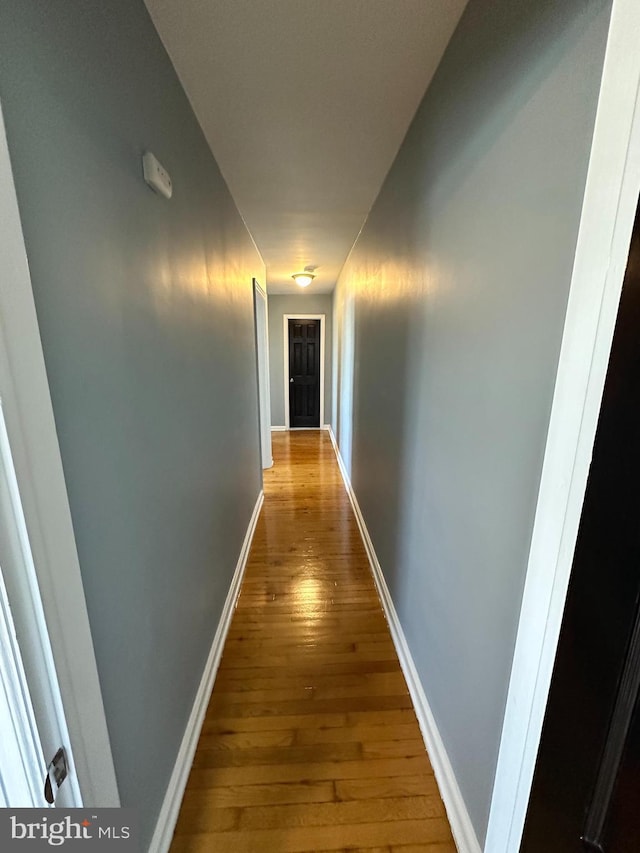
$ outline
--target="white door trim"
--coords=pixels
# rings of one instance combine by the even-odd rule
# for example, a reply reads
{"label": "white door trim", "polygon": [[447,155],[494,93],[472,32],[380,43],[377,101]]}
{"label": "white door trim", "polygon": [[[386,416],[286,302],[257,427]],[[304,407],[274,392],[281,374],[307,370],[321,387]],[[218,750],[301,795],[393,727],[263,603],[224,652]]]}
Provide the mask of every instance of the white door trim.
{"label": "white door trim", "polygon": [[320,320],[320,405],[319,428],[324,428],[324,405],[325,347],[326,314],[284,314],[283,319],[283,341],[284,363],[284,394],[285,428],[290,429],[289,379],[289,356],[288,319],[315,319]]}
{"label": "white door trim", "polygon": [[37,627],[42,644],[50,644],[55,671],[50,671],[52,689],[58,688],[69,734],[79,788],[84,805],[119,806],[117,786],[86,606],[32,290],[29,270],[2,115],[0,108],[0,390],[7,430],[34,567],[35,581],[42,606],[42,619]]}
{"label": "white door trim", "polygon": [[[13,701],[14,718],[24,734],[14,742],[20,745],[24,769],[32,777],[31,788],[35,793],[31,805],[38,808],[45,804],[43,789],[47,764],[61,745],[66,748],[68,763],[73,768],[64,786],[56,794],[56,804],[68,807],[82,806],[82,799],[74,764],[74,757],[52,654],[23,506],[4,415],[3,400],[0,396],[0,573],[5,601],[5,629],[14,641],[8,646],[3,642],[5,654],[12,654],[14,667],[4,667],[5,687],[13,685],[13,694],[18,701]],[[21,800],[8,798],[12,807],[30,804]],[[14,724],[14,734],[19,734],[19,728]]]}
{"label": "white door trim", "polygon": [[46,766],[30,694],[2,572],[0,564],[0,730],[2,734],[0,741],[0,807],[20,807],[39,808],[46,807],[44,796],[44,782],[46,774]]}
{"label": "white door trim", "polygon": [[256,344],[258,391],[259,423],[262,469],[272,468],[273,462],[272,454],[271,433],[270,388],[269,359],[268,324],[268,301],[266,292],[254,277],[253,281],[254,293],[254,313]]}
{"label": "white door trim", "polygon": [[640,59],[636,37],[640,29],[640,4],[635,0],[614,0],[566,317],[513,662],[485,846],[486,853],[517,853],[520,847],[564,607],[618,307],[640,187]]}

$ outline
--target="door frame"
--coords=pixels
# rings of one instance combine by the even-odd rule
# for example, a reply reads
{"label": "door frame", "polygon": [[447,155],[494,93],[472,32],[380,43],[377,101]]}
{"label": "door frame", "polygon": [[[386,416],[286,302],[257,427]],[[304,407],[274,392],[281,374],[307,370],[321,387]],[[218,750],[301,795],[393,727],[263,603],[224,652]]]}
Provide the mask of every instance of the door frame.
{"label": "door frame", "polygon": [[[285,429],[290,429],[289,372],[289,339],[288,320],[320,320],[320,377],[319,388],[320,400],[319,429],[324,429],[325,361],[325,336],[326,314],[283,314],[283,323],[284,379],[284,395]],[[309,429],[307,426],[300,429]]]}
{"label": "door frame", "polygon": [[614,0],[612,11],[564,329],[542,471],[496,771],[485,848],[488,853],[517,853],[520,847],[548,697],[609,358],[640,188],[640,55],[636,43],[640,25],[640,4],[635,0]]}
{"label": "door frame", "polygon": [[0,109],[0,386],[7,436],[33,563],[30,581],[33,612],[29,627],[30,641],[42,646],[42,677],[49,680],[52,696],[59,699],[49,711],[68,734],[78,791],[74,799],[76,805],[118,807],[120,803],[85,599],[34,300],[27,257],[1,107]]}
{"label": "door frame", "polygon": [[271,435],[270,386],[269,363],[268,323],[268,299],[266,291],[262,288],[257,279],[253,278],[254,302],[254,320],[257,366],[259,425],[262,469],[267,469],[273,466]]}
{"label": "door frame", "polygon": [[[36,721],[17,636],[1,565],[0,566],[0,731],[2,735],[0,746],[0,808],[15,807],[45,808],[44,787],[46,767],[39,730]],[[2,471],[0,477],[4,479]]]}

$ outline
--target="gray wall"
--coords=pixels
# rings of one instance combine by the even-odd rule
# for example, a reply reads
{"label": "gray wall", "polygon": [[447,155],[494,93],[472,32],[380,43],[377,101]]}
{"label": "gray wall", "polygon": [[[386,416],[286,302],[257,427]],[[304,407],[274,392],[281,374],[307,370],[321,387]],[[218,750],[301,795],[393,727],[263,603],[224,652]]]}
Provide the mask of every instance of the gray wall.
{"label": "gray wall", "polygon": [[[264,280],[264,270],[141,0],[64,0],[0,0],[0,87],[45,356],[122,803],[140,810],[144,846],[149,841],[260,486],[257,398],[251,276]],[[141,153],[151,148],[173,176],[175,197],[169,202],[147,189],[141,177]]]}
{"label": "gray wall", "polygon": [[608,0],[568,0],[564,3],[510,0],[471,0],[339,281],[335,296],[338,439],[350,465],[353,483],[419,673],[480,841],[485,833],[582,200],[609,16]]}
{"label": "gray wall", "polygon": [[325,345],[325,370],[324,381],[325,385],[324,420],[325,424],[332,424],[332,406],[333,300],[333,294],[295,294],[293,295],[269,295],[268,300],[269,324],[269,355],[271,422],[273,426],[281,426],[285,425],[284,392],[284,346],[283,315],[288,314],[326,314]]}

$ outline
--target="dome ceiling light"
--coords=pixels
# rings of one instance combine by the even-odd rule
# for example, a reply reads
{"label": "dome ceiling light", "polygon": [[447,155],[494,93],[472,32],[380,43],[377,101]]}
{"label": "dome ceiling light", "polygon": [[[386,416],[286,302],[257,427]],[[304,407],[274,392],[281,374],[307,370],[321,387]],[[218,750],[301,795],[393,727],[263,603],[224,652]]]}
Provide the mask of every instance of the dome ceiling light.
{"label": "dome ceiling light", "polygon": [[306,287],[315,279],[315,274],[308,272],[300,272],[292,275],[293,280],[301,287]]}
{"label": "dome ceiling light", "polygon": [[318,265],[310,265],[305,266],[303,271],[292,275],[293,280],[301,287],[308,287],[316,276],[315,271],[318,267]]}

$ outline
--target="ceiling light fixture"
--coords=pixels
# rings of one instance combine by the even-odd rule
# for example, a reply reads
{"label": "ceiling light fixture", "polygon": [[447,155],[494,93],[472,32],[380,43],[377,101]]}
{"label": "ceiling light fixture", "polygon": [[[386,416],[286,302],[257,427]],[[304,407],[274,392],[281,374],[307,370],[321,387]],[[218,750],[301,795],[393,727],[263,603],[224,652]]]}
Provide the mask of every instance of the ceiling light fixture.
{"label": "ceiling light fixture", "polygon": [[316,276],[311,272],[306,271],[299,273],[293,274],[292,277],[297,284],[302,287],[307,287],[313,280]]}

